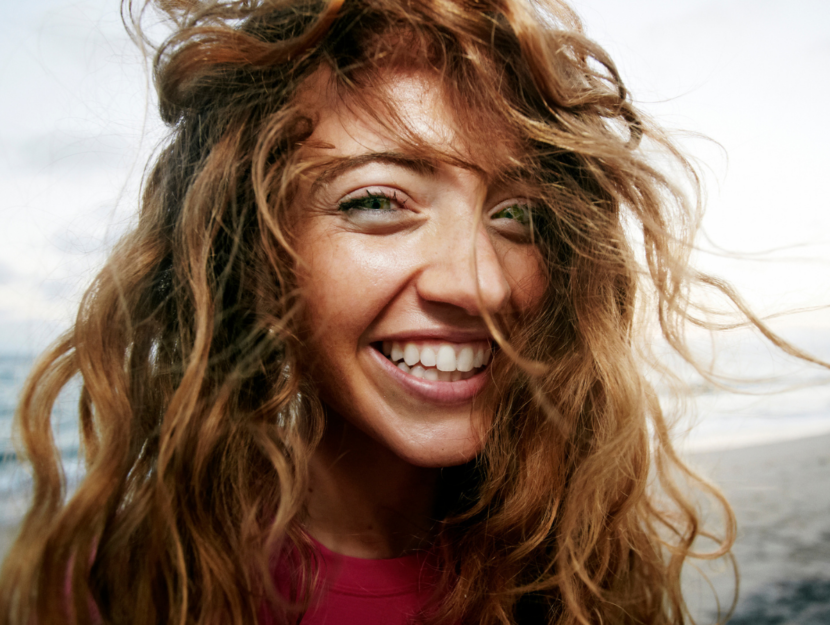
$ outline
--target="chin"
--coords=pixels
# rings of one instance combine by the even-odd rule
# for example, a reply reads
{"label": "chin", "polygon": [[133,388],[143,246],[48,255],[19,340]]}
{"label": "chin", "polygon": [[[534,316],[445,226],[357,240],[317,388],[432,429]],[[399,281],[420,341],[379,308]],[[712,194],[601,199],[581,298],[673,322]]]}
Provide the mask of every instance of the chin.
{"label": "chin", "polygon": [[387,440],[383,442],[395,455],[411,465],[426,468],[441,468],[462,465],[474,459],[482,452],[485,443],[487,427],[480,419],[478,426],[471,418],[460,431],[454,431],[450,428],[441,428],[440,432],[433,436],[425,437],[409,437],[394,441]]}

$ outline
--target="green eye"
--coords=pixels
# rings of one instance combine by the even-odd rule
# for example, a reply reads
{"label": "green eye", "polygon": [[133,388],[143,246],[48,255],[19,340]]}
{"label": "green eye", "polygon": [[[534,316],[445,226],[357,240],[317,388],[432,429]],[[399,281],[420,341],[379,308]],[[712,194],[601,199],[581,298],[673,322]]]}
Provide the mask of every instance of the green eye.
{"label": "green eye", "polygon": [[491,219],[510,219],[524,225],[529,224],[530,220],[530,211],[529,206],[520,204],[513,204],[503,208],[499,211],[492,215]]}
{"label": "green eye", "polygon": [[339,210],[344,211],[355,210],[376,211],[388,211],[393,209],[392,202],[392,198],[380,195],[366,195],[366,196],[355,198],[342,202],[339,206]]}

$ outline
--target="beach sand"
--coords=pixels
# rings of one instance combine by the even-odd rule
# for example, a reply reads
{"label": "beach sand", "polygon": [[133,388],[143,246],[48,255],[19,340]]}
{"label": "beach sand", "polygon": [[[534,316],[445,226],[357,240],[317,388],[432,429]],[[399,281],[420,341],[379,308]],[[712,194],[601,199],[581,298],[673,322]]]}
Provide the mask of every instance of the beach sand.
{"label": "beach sand", "polygon": [[[730,625],[830,625],[830,435],[741,449],[689,454],[689,461],[701,472],[720,485],[734,507],[739,522],[738,537],[734,550],[741,576],[740,600]],[[687,601],[698,623],[714,623],[716,619],[716,604],[711,590],[694,571],[689,570],[685,587]],[[702,566],[722,601],[731,602],[734,579],[727,565],[720,561],[712,565],[706,562]],[[5,553],[16,532],[16,527],[0,525],[0,554]]]}
{"label": "beach sand", "polygon": [[[738,520],[738,536],[734,551],[740,573],[740,599],[730,625],[830,625],[830,435],[811,438],[739,449],[691,454],[688,460],[721,487],[733,506]],[[686,599],[700,623],[712,623],[717,609],[711,591],[697,578],[686,584]],[[712,567],[704,567],[721,599],[731,601],[733,585],[731,572],[722,562]]]}

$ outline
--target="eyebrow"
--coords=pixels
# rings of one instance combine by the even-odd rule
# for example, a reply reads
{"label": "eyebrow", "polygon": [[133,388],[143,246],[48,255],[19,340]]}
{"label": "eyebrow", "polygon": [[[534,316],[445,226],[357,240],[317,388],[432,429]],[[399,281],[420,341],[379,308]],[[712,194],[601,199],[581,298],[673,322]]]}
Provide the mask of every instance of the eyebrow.
{"label": "eyebrow", "polygon": [[438,168],[437,162],[429,159],[414,157],[398,152],[370,152],[354,156],[333,158],[318,166],[325,169],[313,182],[311,189],[312,193],[316,192],[321,187],[347,172],[369,164],[378,163],[387,164],[409,170],[421,175],[434,175]]}

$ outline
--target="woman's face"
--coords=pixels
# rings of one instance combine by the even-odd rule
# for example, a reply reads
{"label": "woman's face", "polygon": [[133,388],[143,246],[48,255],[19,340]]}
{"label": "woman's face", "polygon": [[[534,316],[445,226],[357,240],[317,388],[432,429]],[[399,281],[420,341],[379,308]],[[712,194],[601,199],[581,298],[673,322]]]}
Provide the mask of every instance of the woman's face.
{"label": "woman's face", "polygon": [[[314,131],[301,149],[301,157],[326,164],[313,167],[301,186],[294,207],[299,216],[296,247],[302,261],[297,268],[306,307],[303,322],[307,350],[306,363],[332,418],[342,418],[409,463],[425,467],[452,466],[469,460],[480,451],[492,412],[473,400],[492,384],[488,364],[492,342],[480,308],[518,322],[539,303],[545,286],[540,255],[529,239],[527,192],[517,186],[491,183],[473,169],[417,157],[409,147],[369,116],[334,101],[318,103],[326,89],[308,89],[309,102],[316,98]],[[455,133],[453,111],[447,110],[436,81],[422,74],[392,75],[386,86],[401,120],[435,151],[476,162]],[[509,148],[494,144],[494,151]]]}

